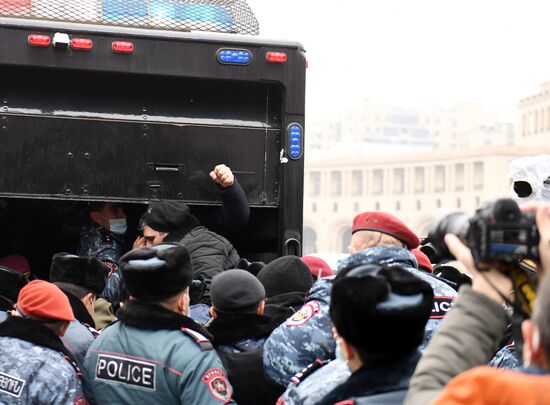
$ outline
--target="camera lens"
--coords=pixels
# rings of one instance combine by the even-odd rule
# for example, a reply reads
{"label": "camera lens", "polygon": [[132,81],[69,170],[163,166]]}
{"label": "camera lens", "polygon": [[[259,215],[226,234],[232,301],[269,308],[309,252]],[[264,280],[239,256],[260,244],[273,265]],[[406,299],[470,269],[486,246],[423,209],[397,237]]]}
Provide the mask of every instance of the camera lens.
{"label": "camera lens", "polygon": [[513,187],[515,193],[521,198],[526,198],[530,196],[533,192],[532,186],[529,182],[522,180],[518,180],[520,181],[515,181]]}

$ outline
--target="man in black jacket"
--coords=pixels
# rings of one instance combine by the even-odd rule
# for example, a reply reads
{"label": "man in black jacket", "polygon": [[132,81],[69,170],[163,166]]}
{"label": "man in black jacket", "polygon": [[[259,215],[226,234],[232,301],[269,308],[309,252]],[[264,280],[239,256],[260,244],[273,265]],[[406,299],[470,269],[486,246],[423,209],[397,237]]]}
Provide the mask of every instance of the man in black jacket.
{"label": "man in black jacket", "polygon": [[273,404],[284,389],[268,381],[263,371],[263,356],[262,347],[267,337],[277,325],[272,323],[270,319],[263,315],[265,306],[265,292],[264,288],[258,279],[247,271],[238,269],[226,271],[213,277],[211,295],[213,305],[210,310],[212,317],[205,328],[214,336],[214,346],[223,362],[234,390],[234,399],[239,405],[256,404]]}

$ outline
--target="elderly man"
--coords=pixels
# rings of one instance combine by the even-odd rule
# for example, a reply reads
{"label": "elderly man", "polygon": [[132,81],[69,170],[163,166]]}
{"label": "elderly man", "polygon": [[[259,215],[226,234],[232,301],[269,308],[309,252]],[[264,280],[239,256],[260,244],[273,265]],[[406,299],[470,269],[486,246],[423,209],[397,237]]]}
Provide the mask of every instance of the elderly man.
{"label": "elderly man", "polygon": [[[336,345],[332,333],[332,325],[329,314],[330,298],[333,279],[320,279],[313,286],[304,307],[273,332],[264,345],[264,365],[267,376],[280,385],[286,385],[292,381],[282,398],[286,404],[314,404],[338,385],[344,382],[351,373],[343,361],[335,361],[318,370],[319,366],[326,364],[321,361],[334,358]],[[340,261],[338,266],[340,270],[356,266],[370,264],[378,264],[390,267],[398,267],[416,276],[430,285],[434,292],[434,307],[425,329],[425,337],[420,349],[424,347],[448,310],[456,293],[453,289],[443,282],[418,269],[418,264],[411,250],[419,246],[419,239],[402,221],[390,214],[381,212],[366,212],[356,216],[353,221],[351,243],[349,248],[351,256]],[[315,376],[310,379],[305,377],[315,372]],[[298,376],[290,378],[301,370]],[[306,369],[309,364],[315,365]]]}

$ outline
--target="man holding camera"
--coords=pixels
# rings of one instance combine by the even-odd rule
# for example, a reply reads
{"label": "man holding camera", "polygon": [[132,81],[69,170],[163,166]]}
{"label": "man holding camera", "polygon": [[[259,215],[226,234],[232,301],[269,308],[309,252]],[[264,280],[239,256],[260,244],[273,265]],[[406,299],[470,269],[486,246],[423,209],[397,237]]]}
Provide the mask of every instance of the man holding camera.
{"label": "man holding camera", "polygon": [[[514,301],[514,294],[511,278],[503,271],[504,262],[479,263],[484,265],[484,270],[481,274],[476,267],[472,253],[455,235],[447,234],[445,241],[451,253],[465,265],[473,276],[472,287],[461,287],[460,294],[447,318],[430,343],[414,374],[406,401],[406,405],[427,404],[493,404],[498,397],[498,404],[535,404],[550,403],[550,394],[548,390],[550,357],[550,278],[544,278],[537,292],[535,309],[532,317],[521,324],[524,367],[519,373],[483,366],[491,359],[504,335],[509,319],[502,305],[505,300]],[[524,210],[536,210],[536,223],[540,237],[539,252],[541,266],[539,277],[550,267],[550,206],[524,206]]]}

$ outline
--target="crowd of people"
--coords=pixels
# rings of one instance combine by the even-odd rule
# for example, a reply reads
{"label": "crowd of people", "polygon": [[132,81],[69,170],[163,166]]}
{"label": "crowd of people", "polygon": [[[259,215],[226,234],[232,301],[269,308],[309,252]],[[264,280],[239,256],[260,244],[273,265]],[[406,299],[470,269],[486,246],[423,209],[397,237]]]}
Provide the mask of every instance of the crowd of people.
{"label": "crowd of people", "polygon": [[535,212],[540,242],[538,246],[539,263],[521,268],[538,286],[532,317],[518,321],[516,286],[498,263],[486,263],[481,272],[468,247],[456,236],[448,233],[443,240],[456,261],[433,263],[419,248],[422,241],[405,223],[387,212],[364,212],[350,219],[352,233],[349,254],[333,269],[318,256],[283,256],[267,263],[251,262],[241,257],[229,239],[222,236],[246,226],[250,212],[243,189],[227,165],[217,165],[210,174],[221,195],[222,205],[205,218],[196,217],[184,202],[152,201],[140,218],[140,234],[126,253],[123,245],[127,230],[125,206],[110,202],[90,204],[76,252],[55,254],[50,263],[48,277],[36,278],[25,257],[13,254],[0,259],[0,403],[5,404],[256,404],[298,405],[405,404],[550,404],[550,394],[546,389],[550,362],[550,279],[543,276],[550,266],[550,206],[533,204],[523,209]]}

